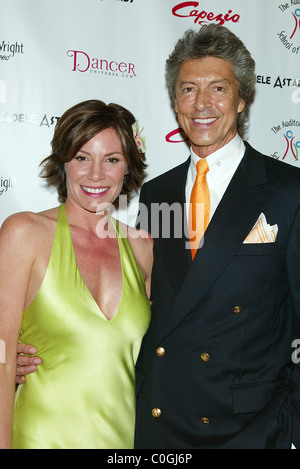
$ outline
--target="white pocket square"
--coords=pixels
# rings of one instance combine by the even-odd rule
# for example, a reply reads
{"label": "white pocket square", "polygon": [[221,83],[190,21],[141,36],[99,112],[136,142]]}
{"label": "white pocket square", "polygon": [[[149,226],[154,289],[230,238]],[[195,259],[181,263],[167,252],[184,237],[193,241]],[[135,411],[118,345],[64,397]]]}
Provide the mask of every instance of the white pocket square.
{"label": "white pocket square", "polygon": [[265,215],[261,213],[257,221],[253,227],[249,234],[244,241],[244,244],[261,243],[270,243],[275,242],[276,237],[278,232],[278,224],[270,226],[267,222]]}

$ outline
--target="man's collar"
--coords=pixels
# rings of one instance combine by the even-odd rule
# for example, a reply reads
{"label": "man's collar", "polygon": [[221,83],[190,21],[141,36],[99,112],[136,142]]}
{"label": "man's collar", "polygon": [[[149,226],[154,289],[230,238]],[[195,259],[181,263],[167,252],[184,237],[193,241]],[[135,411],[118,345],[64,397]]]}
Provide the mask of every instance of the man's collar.
{"label": "man's collar", "polygon": [[[217,185],[233,175],[243,156],[245,151],[245,146],[243,141],[237,133],[234,138],[227,144],[210,155],[206,158],[208,163],[210,176],[211,176],[215,184]],[[199,158],[194,152],[191,147],[191,164],[193,173],[196,175],[196,164]]]}

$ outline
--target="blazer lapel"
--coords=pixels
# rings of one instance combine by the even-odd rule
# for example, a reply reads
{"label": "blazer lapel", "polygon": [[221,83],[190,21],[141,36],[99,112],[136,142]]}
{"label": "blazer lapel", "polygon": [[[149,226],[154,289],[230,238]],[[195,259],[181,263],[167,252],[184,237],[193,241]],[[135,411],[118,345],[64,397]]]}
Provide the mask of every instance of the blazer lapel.
{"label": "blazer lapel", "polygon": [[247,144],[246,152],[221,201],[205,233],[203,246],[199,249],[180,290],[177,299],[161,333],[161,339],[165,337],[201,300],[205,294],[230,261],[243,242],[270,198],[278,183],[268,184],[265,171],[264,158]]}
{"label": "blazer lapel", "polygon": [[[176,292],[181,288],[185,277],[190,267],[191,261],[189,252],[185,247],[186,240],[185,235],[185,221],[186,219],[184,210],[185,196],[185,188],[187,173],[190,162],[190,157],[181,167],[177,173],[172,175],[172,179],[165,185],[163,195],[161,194],[160,200],[163,200],[166,204],[167,211],[170,213],[170,224],[167,215],[165,220],[161,220],[165,231],[160,237],[159,246],[159,255],[167,270],[171,284]],[[170,236],[168,232],[170,226]],[[173,216],[173,209],[175,215]]]}

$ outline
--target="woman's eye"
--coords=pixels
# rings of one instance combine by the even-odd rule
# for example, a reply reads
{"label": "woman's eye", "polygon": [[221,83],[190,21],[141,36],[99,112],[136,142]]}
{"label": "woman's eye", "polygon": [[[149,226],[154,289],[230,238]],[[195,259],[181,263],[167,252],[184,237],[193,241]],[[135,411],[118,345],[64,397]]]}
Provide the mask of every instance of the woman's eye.
{"label": "woman's eye", "polygon": [[109,158],[106,160],[110,163],[117,163],[119,161],[118,158],[112,157],[110,158]]}
{"label": "woman's eye", "polygon": [[78,155],[80,156],[76,156],[75,159],[78,161],[86,161],[86,157],[84,156]]}

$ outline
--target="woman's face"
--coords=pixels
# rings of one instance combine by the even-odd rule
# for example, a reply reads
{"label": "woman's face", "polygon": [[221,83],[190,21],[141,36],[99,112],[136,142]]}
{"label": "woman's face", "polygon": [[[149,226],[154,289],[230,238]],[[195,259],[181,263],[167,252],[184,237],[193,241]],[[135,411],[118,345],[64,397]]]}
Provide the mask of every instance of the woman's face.
{"label": "woman's face", "polygon": [[120,137],[114,128],[107,128],[97,134],[86,143],[78,152],[72,160],[65,165],[66,170],[68,199],[72,199],[78,205],[88,211],[93,212],[100,212],[113,204],[118,197],[122,189],[123,185],[124,177],[128,172],[127,166],[123,152]]}

